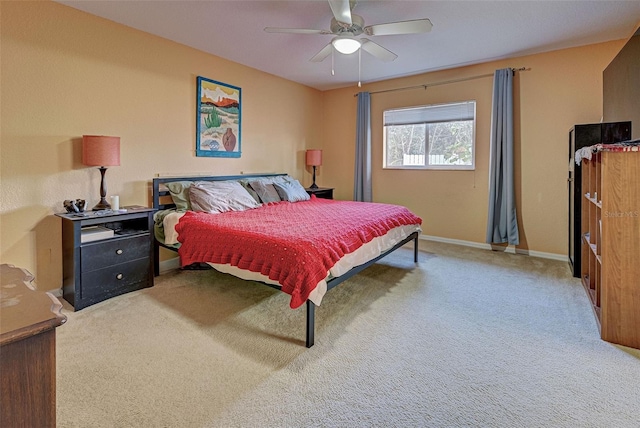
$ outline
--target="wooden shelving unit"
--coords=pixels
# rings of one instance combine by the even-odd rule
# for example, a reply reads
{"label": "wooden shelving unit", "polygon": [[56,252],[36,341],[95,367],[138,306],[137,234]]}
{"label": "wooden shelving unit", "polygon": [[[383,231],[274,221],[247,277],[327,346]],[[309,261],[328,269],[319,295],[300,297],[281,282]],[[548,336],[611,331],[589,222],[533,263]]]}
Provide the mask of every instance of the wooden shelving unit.
{"label": "wooden shelving unit", "polygon": [[581,270],[582,283],[590,299],[599,326],[602,339],[617,344],[640,349],[640,152],[602,151],[594,154],[591,160],[583,160],[582,181],[583,198],[581,223],[582,227]]}

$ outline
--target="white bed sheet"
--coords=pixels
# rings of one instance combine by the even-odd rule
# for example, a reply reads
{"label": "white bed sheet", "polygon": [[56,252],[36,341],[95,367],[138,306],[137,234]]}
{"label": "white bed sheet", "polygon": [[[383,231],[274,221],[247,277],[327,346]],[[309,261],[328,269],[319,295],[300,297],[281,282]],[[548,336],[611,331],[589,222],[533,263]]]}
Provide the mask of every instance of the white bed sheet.
{"label": "white bed sheet", "polygon": [[[308,299],[319,306],[327,290],[327,280],[331,277],[337,277],[343,275],[351,269],[367,262],[388,250],[414,232],[421,231],[420,225],[404,225],[392,229],[382,236],[373,239],[353,252],[345,255],[330,269],[325,279],[321,280],[310,294]],[[275,285],[279,285],[277,281],[272,280],[266,276],[259,273],[241,269],[229,264],[223,264],[207,263],[214,268],[223,273],[227,273],[245,280],[258,281]],[[177,212],[166,215],[163,221],[165,235],[165,244],[170,245],[178,243],[178,234],[174,228],[185,213]]]}
{"label": "white bed sheet", "polygon": [[163,226],[165,238],[163,242],[167,245],[173,245],[178,244],[178,234],[175,228],[179,221],[186,212],[174,212],[166,215],[163,219]]}

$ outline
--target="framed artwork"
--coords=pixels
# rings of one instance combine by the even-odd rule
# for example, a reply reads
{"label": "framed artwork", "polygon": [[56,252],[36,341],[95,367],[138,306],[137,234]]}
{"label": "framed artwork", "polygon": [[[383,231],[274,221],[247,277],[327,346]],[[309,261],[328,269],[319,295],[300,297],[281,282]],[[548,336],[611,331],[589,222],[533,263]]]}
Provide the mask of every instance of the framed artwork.
{"label": "framed artwork", "polygon": [[197,83],[196,156],[205,157],[224,157],[239,158],[241,154],[241,88],[233,86],[198,76]]}

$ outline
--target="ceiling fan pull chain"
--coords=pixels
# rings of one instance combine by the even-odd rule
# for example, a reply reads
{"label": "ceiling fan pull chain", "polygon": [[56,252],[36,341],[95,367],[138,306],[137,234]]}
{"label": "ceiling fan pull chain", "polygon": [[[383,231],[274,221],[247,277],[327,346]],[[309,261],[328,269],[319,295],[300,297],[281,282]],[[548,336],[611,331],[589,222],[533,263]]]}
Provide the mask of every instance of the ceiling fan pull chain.
{"label": "ceiling fan pull chain", "polygon": [[361,55],[362,49],[358,49],[358,87],[361,87]]}
{"label": "ceiling fan pull chain", "polygon": [[331,55],[331,60],[332,64],[331,65],[331,75],[333,76],[335,75],[334,64],[334,52],[335,50],[332,46]]}

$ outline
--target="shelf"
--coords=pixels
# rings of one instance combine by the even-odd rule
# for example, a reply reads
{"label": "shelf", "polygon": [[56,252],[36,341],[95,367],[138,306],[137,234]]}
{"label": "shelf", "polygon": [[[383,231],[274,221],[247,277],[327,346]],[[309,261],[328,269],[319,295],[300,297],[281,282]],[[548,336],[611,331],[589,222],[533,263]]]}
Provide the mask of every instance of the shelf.
{"label": "shelf", "polygon": [[595,257],[599,264],[601,264],[601,255],[597,253],[597,246],[598,245],[589,243],[590,244],[588,244],[591,251]]}
{"label": "shelf", "polygon": [[637,231],[640,227],[640,215],[613,215],[609,213],[637,213],[640,196],[640,152],[625,152],[603,151],[594,154],[591,160],[585,160],[582,171],[582,183],[583,195],[586,200],[582,205],[581,222],[581,281],[589,299],[596,318],[602,339],[612,343],[640,349],[640,281],[640,265],[637,261],[640,251],[640,242],[637,238]]}
{"label": "shelf", "polygon": [[598,201],[594,198],[589,197],[586,193],[584,196],[587,201],[599,208],[602,208],[602,202],[600,201]]}
{"label": "shelf", "polygon": [[115,230],[114,233],[114,238],[125,236],[133,236],[137,235],[148,234],[150,230],[129,229],[125,229],[121,230]]}
{"label": "shelf", "polygon": [[596,301],[596,290],[590,288],[590,279],[589,275],[582,276],[582,284],[590,300],[591,305],[590,305],[594,313],[597,323],[599,330],[600,328],[601,308],[597,306]]}
{"label": "shelf", "polygon": [[587,275],[583,275],[582,280],[582,284],[585,289],[590,296],[590,289],[591,291],[590,284],[590,277],[587,273]]}

